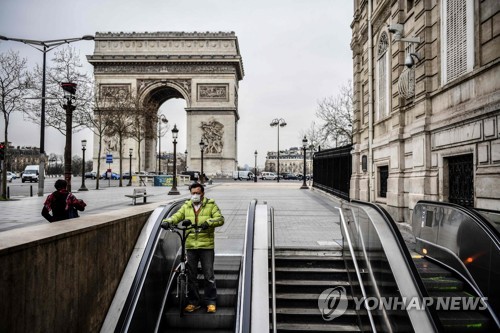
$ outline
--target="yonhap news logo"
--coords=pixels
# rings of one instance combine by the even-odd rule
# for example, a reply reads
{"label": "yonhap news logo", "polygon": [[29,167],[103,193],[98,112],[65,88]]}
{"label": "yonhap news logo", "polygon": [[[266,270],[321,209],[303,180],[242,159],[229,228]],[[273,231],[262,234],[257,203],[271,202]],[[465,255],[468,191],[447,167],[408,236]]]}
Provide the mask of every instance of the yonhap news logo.
{"label": "yonhap news logo", "polygon": [[[379,298],[373,297],[352,297],[352,302],[356,311],[364,309],[371,311],[375,310],[406,311],[417,310],[422,311],[429,307],[433,307],[439,311],[455,311],[459,310],[464,311],[479,311],[487,309],[488,305],[488,297],[474,297],[452,296],[450,297],[425,297],[421,298],[415,297],[383,297]],[[318,307],[324,320],[330,321],[343,315],[346,311],[349,303],[347,293],[345,288],[341,286],[332,288],[328,288],[321,293],[318,299]]]}
{"label": "yonhap news logo", "polygon": [[346,312],[348,304],[347,295],[346,289],[341,286],[337,286],[337,287],[324,290],[320,295],[318,299],[318,307],[324,320],[326,321],[330,321],[342,315]]}

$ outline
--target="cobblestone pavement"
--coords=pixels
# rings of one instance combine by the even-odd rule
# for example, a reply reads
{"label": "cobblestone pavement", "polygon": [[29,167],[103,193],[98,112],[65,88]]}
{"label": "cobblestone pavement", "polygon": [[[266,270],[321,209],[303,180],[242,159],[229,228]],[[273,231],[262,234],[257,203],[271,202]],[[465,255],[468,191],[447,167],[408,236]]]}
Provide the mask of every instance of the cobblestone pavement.
{"label": "cobblestone pavement", "polygon": [[[276,246],[293,248],[310,247],[338,249],[341,236],[339,222],[339,215],[336,209],[338,202],[333,198],[315,190],[300,190],[300,182],[283,182],[279,183],[259,182],[255,183],[247,182],[223,182],[219,183],[215,181],[213,185],[209,185],[206,190],[206,196],[215,199],[221,209],[226,221],[224,225],[216,230],[216,251],[229,254],[242,252],[243,241],[247,211],[251,199],[257,199],[259,203],[267,202],[269,207],[274,207],[275,212],[276,238]],[[45,197],[27,197],[8,201],[0,202],[0,232],[12,229],[47,223],[40,214]],[[131,199],[124,196],[132,193],[133,187],[112,187],[99,190],[91,189],[87,192],[75,192],[76,197],[84,200],[87,204],[87,208],[81,215],[97,214],[131,206]],[[147,199],[149,203],[161,203],[175,199],[188,198],[189,194],[187,186],[183,185],[178,187],[181,196],[167,196],[170,188],[147,186],[148,194],[154,194]]]}

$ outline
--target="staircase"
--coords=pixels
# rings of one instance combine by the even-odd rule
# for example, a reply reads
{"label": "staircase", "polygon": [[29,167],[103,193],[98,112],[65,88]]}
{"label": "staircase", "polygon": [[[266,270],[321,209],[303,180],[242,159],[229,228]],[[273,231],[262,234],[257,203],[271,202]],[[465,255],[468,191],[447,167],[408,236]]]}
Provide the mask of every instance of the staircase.
{"label": "staircase", "polygon": [[[451,272],[424,258],[414,258],[415,264],[424,284],[429,296],[433,297],[435,305],[440,298],[445,304],[448,297],[474,297],[474,293],[470,290],[468,290],[462,281],[453,276]],[[482,311],[474,311],[461,309],[454,310],[438,310],[437,314],[445,332],[492,332],[487,314]]]}
{"label": "staircase", "polygon": [[[275,257],[276,281],[276,305],[277,331],[281,333],[291,332],[295,333],[306,332],[362,332],[359,328],[357,314],[354,308],[347,274],[341,252],[337,251],[313,250],[301,250],[276,250]],[[318,303],[318,299],[322,291],[342,285],[346,289],[348,297],[348,308],[343,315],[330,321],[323,319]],[[272,331],[271,285],[270,287],[270,326]],[[271,284],[271,261],[269,265],[270,279]]]}
{"label": "staircase", "polygon": [[[206,307],[202,304],[200,309],[192,313],[185,313],[184,317],[180,317],[178,303],[175,296],[176,286],[173,287],[170,295],[167,300],[167,307],[164,316],[164,328],[163,332],[174,333],[227,333],[234,332],[234,328],[236,315],[235,310],[237,299],[237,293],[241,256],[217,256],[216,254],[214,265],[216,285],[217,287],[217,313],[206,313]],[[198,281],[200,288],[200,295],[203,299],[203,276],[199,267]]]}

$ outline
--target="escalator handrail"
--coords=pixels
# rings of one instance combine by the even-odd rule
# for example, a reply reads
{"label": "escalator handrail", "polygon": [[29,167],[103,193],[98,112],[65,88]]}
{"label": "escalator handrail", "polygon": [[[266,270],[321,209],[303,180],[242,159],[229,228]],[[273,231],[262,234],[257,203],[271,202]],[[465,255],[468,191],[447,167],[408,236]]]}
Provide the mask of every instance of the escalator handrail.
{"label": "escalator handrail", "polygon": [[[438,206],[443,206],[453,208],[459,211],[467,216],[477,224],[488,236],[500,251],[500,233],[488,222],[484,216],[483,216],[477,211],[474,208],[470,209],[466,207],[452,203],[435,201],[425,200],[419,200],[416,205],[423,204],[428,204]],[[489,212],[495,212],[494,210]],[[487,209],[483,211],[488,211]]]}
{"label": "escalator handrail", "polygon": [[[406,268],[410,271],[414,284],[417,288],[417,291],[421,300],[430,297],[419,274],[416,266],[395,221],[393,219],[391,215],[382,207],[377,204],[358,200],[351,200],[351,204],[364,205],[370,207],[378,212],[384,219],[391,231],[393,239],[395,240],[406,264]],[[441,323],[435,310],[431,307],[426,307],[426,311],[428,311],[436,330],[440,332],[443,331]]]}
{"label": "escalator handrail", "polygon": [[166,216],[174,209],[186,200],[180,200],[171,203],[163,209],[156,221],[155,221],[146,245],[135,276],[132,283],[132,287],[131,287],[115,328],[115,332],[126,332],[135,309],[135,306],[140,295],[145,278],[148,271],[148,267],[154,254],[154,249],[157,239],[161,232],[161,228],[160,225],[165,216]]}
{"label": "escalator handrail", "polygon": [[251,333],[251,321],[252,287],[252,276],[254,237],[255,213],[257,200],[255,199],[250,202],[247,214],[246,229],[244,245],[242,257],[242,263],[240,269],[240,280],[238,292],[238,300],[236,312],[235,332],[242,333]]}
{"label": "escalator handrail", "polygon": [[[344,230],[345,237],[348,245],[352,260],[356,273],[356,274],[363,298],[366,299],[368,298],[364,287],[363,281],[360,274],[360,270],[357,261],[355,253],[349,233],[344,215],[341,207],[336,207],[339,211],[340,219],[342,227]],[[376,326],[370,309],[368,307],[367,312],[372,330],[372,332],[377,332]]]}
{"label": "escalator handrail", "polygon": [[270,228],[271,262],[271,289],[272,287],[271,293],[272,299],[271,297],[272,302],[271,306],[272,310],[272,315],[271,320],[273,333],[277,333],[277,328],[276,305],[276,282],[275,259],[275,234],[274,211],[274,207],[270,207]]}

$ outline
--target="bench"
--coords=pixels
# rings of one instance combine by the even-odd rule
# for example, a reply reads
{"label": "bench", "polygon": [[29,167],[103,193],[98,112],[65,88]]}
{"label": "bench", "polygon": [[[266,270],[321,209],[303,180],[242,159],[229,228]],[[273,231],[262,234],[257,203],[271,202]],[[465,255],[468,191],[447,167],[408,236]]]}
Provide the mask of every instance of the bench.
{"label": "bench", "polygon": [[148,195],[145,188],[134,188],[133,193],[132,195],[124,195],[127,197],[132,198],[133,204],[134,205],[136,205],[136,199],[139,198],[143,198],[143,203],[146,203],[146,198],[153,195]]}

